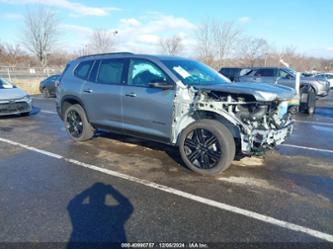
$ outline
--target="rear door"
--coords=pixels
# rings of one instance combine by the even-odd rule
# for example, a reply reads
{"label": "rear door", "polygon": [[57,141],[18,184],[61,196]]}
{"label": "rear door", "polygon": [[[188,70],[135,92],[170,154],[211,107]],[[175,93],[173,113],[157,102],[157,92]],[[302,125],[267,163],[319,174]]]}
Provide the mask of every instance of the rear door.
{"label": "rear door", "polygon": [[149,136],[152,138],[163,139],[167,140],[170,139],[173,110],[173,103],[175,91],[173,88],[168,90],[151,87],[150,88],[149,83],[156,82],[164,82],[173,83],[164,71],[153,62],[143,59],[130,59],[127,84],[123,87],[123,118],[124,128],[136,133]]}
{"label": "rear door", "polygon": [[86,82],[82,90],[82,94],[81,99],[83,100],[90,122],[102,126],[118,128],[120,129],[122,126],[121,103],[121,94],[123,85],[125,81],[125,74],[127,65],[127,61],[124,59],[105,59],[101,60],[96,60],[90,74],[89,78]]}

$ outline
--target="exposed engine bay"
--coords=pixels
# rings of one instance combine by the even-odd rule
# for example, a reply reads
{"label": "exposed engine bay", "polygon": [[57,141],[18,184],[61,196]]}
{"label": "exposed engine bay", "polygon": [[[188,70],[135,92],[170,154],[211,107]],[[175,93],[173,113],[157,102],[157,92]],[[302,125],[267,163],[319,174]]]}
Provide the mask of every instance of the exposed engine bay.
{"label": "exposed engine bay", "polygon": [[239,141],[239,152],[246,155],[259,154],[279,144],[283,143],[293,130],[293,116],[297,111],[298,105],[298,101],[294,99],[276,99],[273,101],[259,101],[251,94],[225,92],[221,91],[196,89],[189,87],[178,87],[175,100],[174,107],[175,112],[173,126],[173,138],[175,142],[181,130],[189,124],[200,118],[212,118],[217,119],[229,128],[235,139]]}

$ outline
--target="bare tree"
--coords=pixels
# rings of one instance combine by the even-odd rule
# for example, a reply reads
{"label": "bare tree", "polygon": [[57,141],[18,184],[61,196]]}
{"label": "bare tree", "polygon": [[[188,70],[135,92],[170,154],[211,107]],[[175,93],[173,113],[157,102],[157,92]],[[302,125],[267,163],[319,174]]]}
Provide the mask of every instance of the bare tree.
{"label": "bare tree", "polygon": [[231,22],[221,22],[214,20],[212,21],[206,21],[200,24],[198,29],[196,31],[195,37],[197,41],[197,49],[200,60],[201,59],[206,63],[216,68],[219,68],[223,66],[227,58],[232,57],[236,48],[238,44],[241,31],[237,27],[235,23]]}
{"label": "bare tree", "polygon": [[222,23],[218,22],[213,22],[212,27],[213,36],[214,40],[213,39],[213,44],[216,50],[217,64],[218,69],[222,67],[224,65],[226,58],[231,57],[235,51],[236,47],[237,46],[239,41],[240,31],[233,22],[226,22]]}
{"label": "bare tree", "polygon": [[257,64],[267,64],[267,60],[269,53],[269,46],[267,41],[263,39],[253,38],[246,38],[241,41],[240,52],[240,56],[243,66],[253,67]]}
{"label": "bare tree", "polygon": [[7,55],[7,63],[13,66],[15,66],[18,64],[22,63],[25,59],[26,57],[26,53],[22,50],[20,45],[18,44],[13,45],[11,44],[5,44],[6,51]]}
{"label": "bare tree", "polygon": [[184,50],[183,41],[181,37],[177,35],[174,35],[174,36],[167,38],[161,38],[160,40],[160,44],[161,52],[170,55],[178,55]]}
{"label": "bare tree", "polygon": [[214,60],[214,55],[212,37],[211,26],[210,24],[207,20],[206,22],[202,22],[198,27],[195,34],[196,44],[197,42],[196,49],[197,55],[201,61],[211,66],[213,66]]}
{"label": "bare tree", "polygon": [[89,52],[98,53],[105,53],[114,51],[116,42],[115,41],[115,35],[119,32],[115,31],[111,32],[106,30],[100,29],[98,29],[93,32],[89,40],[88,48]]}
{"label": "bare tree", "polygon": [[57,42],[58,36],[58,27],[59,27],[55,12],[40,5],[35,11],[28,10],[25,15],[24,20],[25,25],[23,43],[27,49],[35,55],[38,59],[42,66],[47,66],[47,58],[48,56],[54,48]]}

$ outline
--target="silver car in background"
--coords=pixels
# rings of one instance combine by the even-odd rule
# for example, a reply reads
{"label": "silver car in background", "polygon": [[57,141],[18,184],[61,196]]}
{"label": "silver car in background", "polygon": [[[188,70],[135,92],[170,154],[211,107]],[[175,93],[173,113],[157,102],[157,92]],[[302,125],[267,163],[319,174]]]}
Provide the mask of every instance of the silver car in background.
{"label": "silver car in background", "polygon": [[321,80],[326,80],[330,83],[330,87],[332,90],[333,86],[333,73],[319,73],[314,75],[313,76],[313,77],[318,79]]}
{"label": "silver car in background", "polygon": [[14,115],[17,114],[25,115],[29,115],[32,109],[32,102],[31,98],[26,92],[21,89],[18,88],[8,81],[2,78],[0,78],[0,116]]}

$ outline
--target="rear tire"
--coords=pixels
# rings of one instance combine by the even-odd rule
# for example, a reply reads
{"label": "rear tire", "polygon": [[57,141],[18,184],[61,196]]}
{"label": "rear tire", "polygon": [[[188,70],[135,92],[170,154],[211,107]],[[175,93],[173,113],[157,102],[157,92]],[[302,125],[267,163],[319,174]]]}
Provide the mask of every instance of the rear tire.
{"label": "rear tire", "polygon": [[308,93],[308,98],[307,109],[306,113],[310,115],[313,115],[315,113],[316,105],[316,94],[314,89],[312,88],[311,88]]}
{"label": "rear tire", "polygon": [[179,148],[180,154],[186,166],[195,172],[205,175],[215,175],[224,171],[230,167],[235,155],[235,142],[233,137],[229,130],[221,123],[215,120],[203,119],[189,125],[182,133],[179,139]]}
{"label": "rear tire", "polygon": [[85,141],[91,139],[94,135],[95,131],[91,124],[88,121],[86,114],[84,110],[79,104],[74,104],[76,105],[72,105],[66,109],[64,117],[65,128],[67,132],[72,139],[76,141]]}
{"label": "rear tire", "polygon": [[44,88],[43,91],[43,97],[46,98],[50,98],[50,93],[48,89],[46,88]]}
{"label": "rear tire", "polygon": [[306,102],[301,102],[300,107],[300,112],[303,112],[309,115],[313,115],[315,113],[316,105],[316,94],[315,90],[311,87],[309,88],[305,87],[301,89],[301,100],[305,101],[304,100],[306,97]]}

